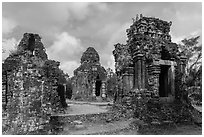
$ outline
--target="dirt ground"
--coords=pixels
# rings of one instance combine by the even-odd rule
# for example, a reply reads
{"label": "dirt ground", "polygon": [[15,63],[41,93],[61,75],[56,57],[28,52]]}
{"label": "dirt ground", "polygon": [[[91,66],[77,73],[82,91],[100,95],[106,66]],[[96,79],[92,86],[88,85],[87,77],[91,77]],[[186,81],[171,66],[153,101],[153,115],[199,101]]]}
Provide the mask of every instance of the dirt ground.
{"label": "dirt ground", "polygon": [[[131,120],[127,119],[120,119],[122,120],[104,123],[102,122],[93,122],[89,121],[83,122],[82,123],[80,128],[72,127],[68,124],[64,127],[64,130],[60,133],[58,134],[63,135],[202,135],[202,127],[196,125],[184,124],[180,124],[172,126],[162,127],[164,126],[156,127],[150,127],[143,129],[145,130],[138,131],[138,128],[134,128],[130,126]],[[107,104],[88,104],[84,102],[69,102],[70,107],[66,114],[63,114],[68,116],[71,115],[91,114],[95,113],[103,113],[107,112]]]}
{"label": "dirt ground", "polygon": [[195,125],[179,125],[178,127],[170,129],[158,129],[160,128],[147,129],[149,130],[143,133],[138,132],[136,129],[125,129],[112,132],[105,133],[103,134],[99,134],[102,135],[202,135],[202,128]]}

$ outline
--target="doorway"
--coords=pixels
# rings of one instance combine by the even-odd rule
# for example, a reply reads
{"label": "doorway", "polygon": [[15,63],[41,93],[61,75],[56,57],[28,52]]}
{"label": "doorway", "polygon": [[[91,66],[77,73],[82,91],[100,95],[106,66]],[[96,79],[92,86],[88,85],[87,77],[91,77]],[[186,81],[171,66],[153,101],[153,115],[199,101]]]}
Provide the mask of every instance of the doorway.
{"label": "doorway", "polygon": [[65,90],[64,85],[60,84],[58,84],[57,87],[58,96],[60,97],[60,101],[63,108],[66,108],[67,106],[65,95]]}
{"label": "doorway", "polygon": [[171,90],[170,87],[171,89],[169,82],[170,82],[168,77],[169,77],[168,73],[170,68],[170,66],[166,65],[161,65],[161,72],[159,76],[159,96],[162,97],[168,97],[168,95]]}
{"label": "doorway", "polygon": [[100,96],[100,91],[102,82],[101,81],[99,78],[99,76],[97,76],[96,81],[96,96]]}

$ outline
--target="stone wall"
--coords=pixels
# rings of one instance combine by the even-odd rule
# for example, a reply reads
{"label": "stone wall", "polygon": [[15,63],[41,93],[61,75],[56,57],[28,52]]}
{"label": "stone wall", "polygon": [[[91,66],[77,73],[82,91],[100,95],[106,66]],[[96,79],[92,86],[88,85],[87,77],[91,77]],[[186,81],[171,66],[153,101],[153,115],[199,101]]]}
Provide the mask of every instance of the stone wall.
{"label": "stone wall", "polygon": [[[3,80],[6,83],[7,87],[5,96],[7,99],[5,110],[3,112],[3,134],[40,134],[40,131],[46,132],[50,131],[47,128],[49,123],[50,117],[52,113],[59,112],[62,108],[59,97],[57,91],[58,77],[48,78],[45,72],[44,65],[47,60],[45,56],[42,57],[37,55],[45,55],[46,53],[37,48],[42,54],[34,54],[31,50],[35,51],[38,44],[42,43],[37,40],[34,40],[38,43],[30,43],[26,41],[32,36],[36,36],[33,38],[39,38],[38,35],[30,34],[26,33],[18,46],[17,52],[11,55],[7,58],[3,64],[3,71],[7,78]],[[25,45],[33,44],[34,48],[31,47],[27,49]],[[8,67],[12,65],[14,67]],[[19,49],[19,47],[24,47],[22,48]],[[7,93],[11,93],[10,95]]]}
{"label": "stone wall", "polygon": [[[82,55],[81,59],[81,63],[79,67],[74,70],[74,75],[72,79],[73,89],[73,96],[72,98],[77,100],[92,101],[96,101],[96,93],[97,89],[95,88],[100,88],[100,93],[99,97],[106,98],[106,80],[107,76],[106,71],[102,65],[101,67],[100,60],[98,53],[93,47],[89,47]],[[100,83],[99,86],[101,87],[97,87],[97,83],[99,82]]]}
{"label": "stone wall", "polygon": [[[161,90],[165,92],[169,91],[170,92],[165,94],[165,97],[175,96],[175,70],[177,66],[183,68],[185,64],[182,60],[181,54],[178,49],[178,44],[171,42],[171,37],[169,33],[172,22],[163,21],[157,18],[147,17],[141,15],[136,17],[136,19],[133,19],[133,23],[130,28],[126,30],[128,39],[126,44],[115,44],[115,49],[113,52],[115,59],[115,65],[117,76],[123,80],[122,85],[123,89],[119,92],[124,95],[132,90],[137,91],[141,91],[149,93],[150,92],[152,97],[160,97]],[[132,79],[131,75],[127,74],[126,68],[133,67],[133,88],[128,84],[131,83]],[[165,84],[165,88],[161,89],[160,85],[163,80],[164,77]],[[164,66],[168,67],[164,74]]]}

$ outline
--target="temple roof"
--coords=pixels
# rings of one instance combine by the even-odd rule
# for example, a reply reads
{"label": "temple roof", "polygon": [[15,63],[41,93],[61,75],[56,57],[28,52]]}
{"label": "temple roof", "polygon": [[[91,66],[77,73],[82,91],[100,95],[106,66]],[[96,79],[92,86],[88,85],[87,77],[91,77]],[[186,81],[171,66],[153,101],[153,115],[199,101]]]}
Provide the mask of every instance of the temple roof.
{"label": "temple roof", "polygon": [[74,75],[77,76],[81,73],[85,73],[90,76],[94,77],[99,76],[99,77],[101,80],[106,78],[106,71],[103,66],[100,65],[100,58],[98,52],[92,47],[88,47],[84,53],[82,55],[81,60],[81,64],[78,68],[74,70]]}
{"label": "temple roof", "polygon": [[95,63],[99,63],[100,60],[98,52],[92,47],[88,47],[87,49],[83,54],[81,58],[81,64],[85,62]]}
{"label": "temple roof", "polygon": [[128,66],[132,66],[132,61],[137,55],[137,54],[141,53],[145,56],[146,62],[150,63],[154,60],[162,59],[163,60],[174,60],[178,58],[178,46],[177,44],[172,42],[171,40],[171,36],[169,33],[172,22],[165,21],[158,18],[150,17],[143,17],[141,14],[139,18],[138,14],[137,17],[133,19],[133,24],[126,30],[128,39],[126,44],[115,44],[115,49],[113,52],[113,54],[115,58],[115,64],[116,72],[121,71]]}
{"label": "temple roof", "polygon": [[3,70],[5,71],[12,70],[16,69],[19,64],[22,60],[22,57],[34,58],[35,57],[42,59],[44,61],[48,59],[47,56],[46,51],[45,53],[45,48],[42,42],[41,43],[41,38],[38,34],[28,33],[24,33],[23,37],[19,43],[17,47],[17,49],[10,53],[9,57],[6,58],[3,64]]}
{"label": "temple roof", "polygon": [[17,48],[18,48],[19,52],[31,51],[29,52],[33,53],[34,51],[34,55],[38,57],[39,57],[44,60],[48,59],[47,55],[45,51],[45,48],[42,42],[41,43],[41,38],[38,34],[28,33],[24,33],[23,37],[20,42]]}

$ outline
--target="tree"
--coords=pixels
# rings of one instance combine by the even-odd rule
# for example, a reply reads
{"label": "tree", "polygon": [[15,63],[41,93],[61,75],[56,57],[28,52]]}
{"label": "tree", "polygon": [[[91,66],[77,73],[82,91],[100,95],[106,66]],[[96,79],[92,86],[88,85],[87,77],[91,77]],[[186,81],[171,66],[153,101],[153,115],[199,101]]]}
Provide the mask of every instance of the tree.
{"label": "tree", "polygon": [[113,97],[115,92],[116,92],[117,78],[117,76],[114,72],[111,77],[108,78],[107,83],[107,92],[108,96]]}
{"label": "tree", "polygon": [[187,39],[186,38],[180,42],[182,42],[182,44],[179,44],[179,49],[181,53],[187,57],[186,74],[185,80],[185,84],[189,95],[187,96],[190,96],[194,94],[196,94],[200,96],[202,96],[201,87],[202,83],[202,48],[202,44],[199,44],[198,39],[199,41],[200,36],[196,36],[198,37],[194,37]]}
{"label": "tree", "polygon": [[200,37],[201,36],[196,36],[198,37],[195,37],[187,39],[186,38],[180,42],[182,42],[182,44],[179,44],[179,48],[181,52],[181,54],[183,54],[187,57],[186,74],[186,82],[188,86],[192,86],[195,85],[196,80],[198,76],[197,72],[198,73],[199,71],[197,70],[201,70],[200,68],[202,65],[201,58],[202,60],[202,46],[201,44],[197,44],[199,43],[198,41]]}

